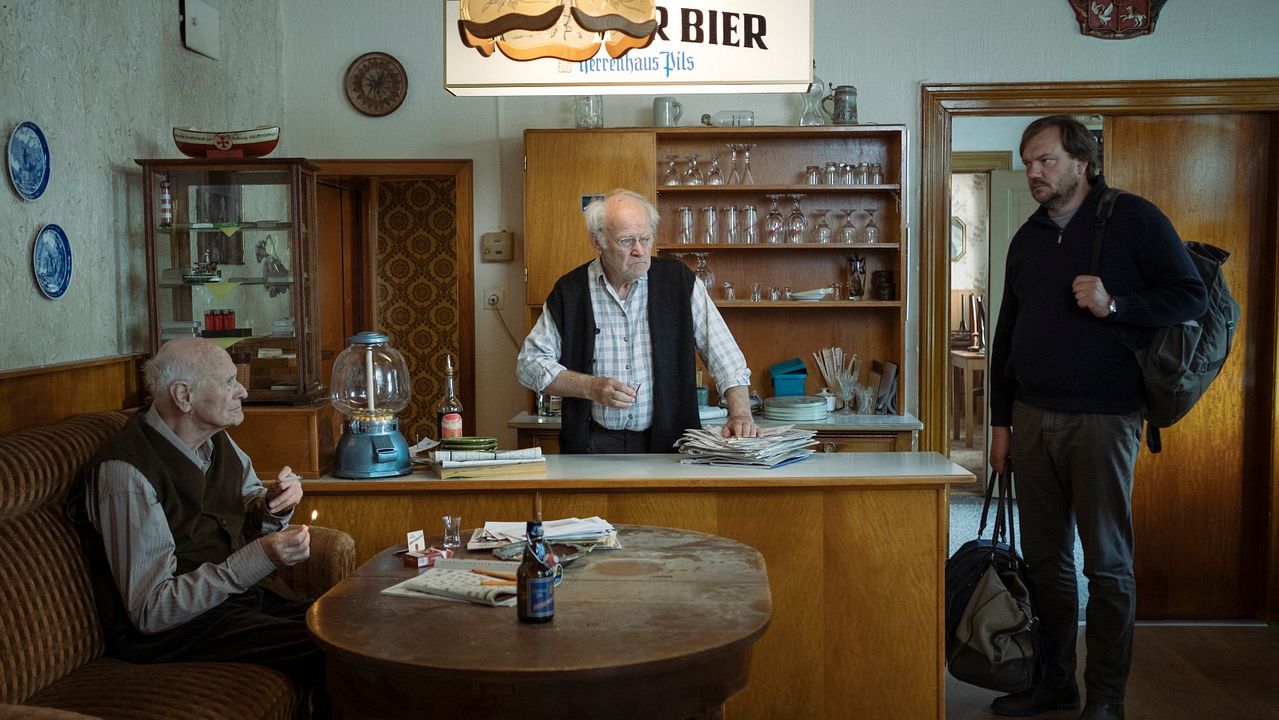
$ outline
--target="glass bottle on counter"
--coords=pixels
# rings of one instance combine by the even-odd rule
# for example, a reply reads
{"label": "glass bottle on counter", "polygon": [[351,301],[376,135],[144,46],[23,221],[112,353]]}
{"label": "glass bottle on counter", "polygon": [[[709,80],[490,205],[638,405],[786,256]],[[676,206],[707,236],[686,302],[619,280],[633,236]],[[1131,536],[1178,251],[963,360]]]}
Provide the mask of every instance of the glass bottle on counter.
{"label": "glass bottle on counter", "polygon": [[445,377],[443,394],[437,409],[438,439],[442,439],[460,437],[463,433],[463,407],[456,393],[454,371],[450,355],[446,355],[446,362]]}
{"label": "glass bottle on counter", "polygon": [[554,619],[554,585],[555,575],[544,537],[544,530],[540,519],[526,521],[526,541],[523,559],[516,573],[517,613],[520,622],[529,623],[544,623]]}

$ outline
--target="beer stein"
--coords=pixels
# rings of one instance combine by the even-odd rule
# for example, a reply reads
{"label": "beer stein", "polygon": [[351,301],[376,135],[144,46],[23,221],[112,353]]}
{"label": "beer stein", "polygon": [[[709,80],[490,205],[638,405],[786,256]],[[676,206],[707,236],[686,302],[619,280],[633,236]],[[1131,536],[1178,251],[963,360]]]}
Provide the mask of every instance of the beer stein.
{"label": "beer stein", "polygon": [[[822,107],[830,114],[832,125],[856,125],[858,121],[857,114],[857,91],[854,85],[840,85],[835,88],[833,93],[824,97],[822,101]],[[830,103],[831,107],[827,109],[826,104]]]}
{"label": "beer stein", "polygon": [[678,242],[682,244],[689,244],[694,242],[694,220],[692,208],[689,206],[682,206],[678,208]]}

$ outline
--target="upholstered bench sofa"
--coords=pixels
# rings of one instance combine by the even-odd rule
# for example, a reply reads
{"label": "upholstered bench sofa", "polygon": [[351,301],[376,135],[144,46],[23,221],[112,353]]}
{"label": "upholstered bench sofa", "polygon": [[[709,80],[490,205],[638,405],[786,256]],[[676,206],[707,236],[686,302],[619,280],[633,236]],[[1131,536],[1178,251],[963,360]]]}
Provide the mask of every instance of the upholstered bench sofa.
{"label": "upholstered bench sofa", "polygon": [[[62,502],[84,463],[128,418],[127,412],[104,412],[76,416],[55,424],[0,436],[0,718],[115,718],[133,720],[184,718],[283,719],[291,718],[299,701],[286,676],[259,666],[231,663],[131,664],[106,657],[86,563],[76,533],[65,516]],[[355,562],[355,546],[349,535],[336,530],[312,527],[311,559],[281,574],[295,590],[314,597],[351,572]]]}

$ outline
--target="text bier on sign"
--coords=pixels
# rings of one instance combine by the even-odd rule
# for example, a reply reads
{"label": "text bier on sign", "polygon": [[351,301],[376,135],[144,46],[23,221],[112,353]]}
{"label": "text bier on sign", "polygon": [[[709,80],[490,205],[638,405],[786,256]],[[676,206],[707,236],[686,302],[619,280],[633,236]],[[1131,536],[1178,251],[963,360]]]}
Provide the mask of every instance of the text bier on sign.
{"label": "text bier on sign", "polygon": [[697,93],[804,92],[812,80],[812,0],[504,0],[446,0],[444,7],[445,86],[457,96]]}

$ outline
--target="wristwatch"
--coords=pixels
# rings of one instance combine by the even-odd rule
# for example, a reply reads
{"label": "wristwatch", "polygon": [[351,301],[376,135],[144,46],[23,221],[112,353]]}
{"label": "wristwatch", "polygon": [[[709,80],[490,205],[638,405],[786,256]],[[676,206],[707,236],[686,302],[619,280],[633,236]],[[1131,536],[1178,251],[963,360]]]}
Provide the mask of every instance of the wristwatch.
{"label": "wristwatch", "polygon": [[1118,310],[1117,305],[1117,299],[1112,295],[1110,301],[1108,305],[1108,318],[1112,318],[1116,315]]}

